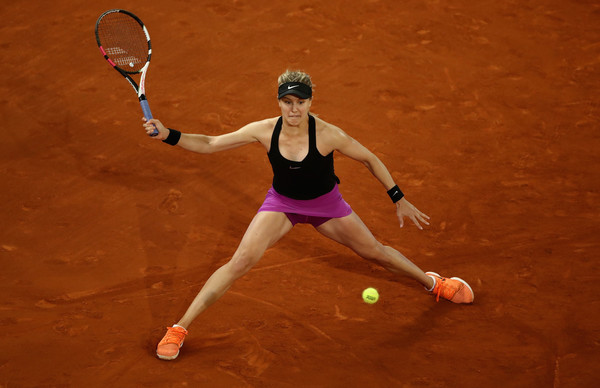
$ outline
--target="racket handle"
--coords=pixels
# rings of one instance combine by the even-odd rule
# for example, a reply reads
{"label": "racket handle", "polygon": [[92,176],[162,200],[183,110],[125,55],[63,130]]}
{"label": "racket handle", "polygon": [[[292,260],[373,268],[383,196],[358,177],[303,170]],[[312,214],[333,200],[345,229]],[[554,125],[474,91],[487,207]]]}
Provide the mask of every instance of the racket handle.
{"label": "racket handle", "polygon": [[[149,120],[153,118],[149,105],[148,101],[145,99],[141,99],[140,102],[141,106],[144,116],[147,120]],[[150,136],[154,136],[158,135],[158,131],[155,126],[154,130]]]}

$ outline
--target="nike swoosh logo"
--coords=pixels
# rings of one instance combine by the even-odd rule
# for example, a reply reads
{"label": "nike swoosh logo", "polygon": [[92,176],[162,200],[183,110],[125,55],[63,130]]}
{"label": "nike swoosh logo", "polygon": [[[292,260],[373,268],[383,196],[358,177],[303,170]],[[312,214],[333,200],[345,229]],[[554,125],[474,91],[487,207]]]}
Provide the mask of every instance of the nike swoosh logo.
{"label": "nike swoosh logo", "polygon": [[290,169],[299,169],[302,167],[298,166],[294,167],[295,166],[289,166]]}
{"label": "nike swoosh logo", "polygon": [[288,86],[288,90],[291,89],[301,86],[299,85],[294,85],[292,86]]}

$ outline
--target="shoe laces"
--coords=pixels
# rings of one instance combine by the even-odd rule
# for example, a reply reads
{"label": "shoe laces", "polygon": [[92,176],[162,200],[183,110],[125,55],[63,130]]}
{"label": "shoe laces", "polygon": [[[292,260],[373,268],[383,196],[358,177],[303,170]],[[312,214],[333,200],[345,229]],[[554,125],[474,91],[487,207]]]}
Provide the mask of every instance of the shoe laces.
{"label": "shoe laces", "polygon": [[450,300],[456,291],[449,287],[449,283],[446,278],[441,277],[436,279],[436,286],[434,292],[435,295],[436,293],[436,302],[439,302],[440,295],[446,299]]}
{"label": "shoe laces", "polygon": [[172,343],[176,344],[180,344],[184,339],[187,333],[185,329],[177,327],[168,327],[167,332],[163,339],[160,343],[167,344]]}

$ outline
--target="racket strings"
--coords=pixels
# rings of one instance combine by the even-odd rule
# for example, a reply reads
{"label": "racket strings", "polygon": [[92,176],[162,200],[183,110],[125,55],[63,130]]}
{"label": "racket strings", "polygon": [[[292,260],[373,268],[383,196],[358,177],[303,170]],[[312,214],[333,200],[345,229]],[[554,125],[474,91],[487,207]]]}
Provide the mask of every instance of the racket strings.
{"label": "racket strings", "polygon": [[125,14],[116,12],[105,15],[99,22],[98,27],[98,37],[102,47],[108,56],[114,62],[122,69],[127,72],[134,73],[139,72],[144,66],[148,59],[150,46],[143,28],[136,20]]}

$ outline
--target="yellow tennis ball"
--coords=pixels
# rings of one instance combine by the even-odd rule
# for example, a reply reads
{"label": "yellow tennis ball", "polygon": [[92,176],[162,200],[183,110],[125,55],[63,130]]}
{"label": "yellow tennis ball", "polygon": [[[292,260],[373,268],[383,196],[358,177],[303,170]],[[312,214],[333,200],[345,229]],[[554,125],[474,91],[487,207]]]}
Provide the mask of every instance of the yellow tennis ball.
{"label": "yellow tennis ball", "polygon": [[369,288],[365,289],[362,294],[362,297],[364,301],[368,304],[373,304],[377,302],[379,298],[379,294],[377,290],[374,288]]}

